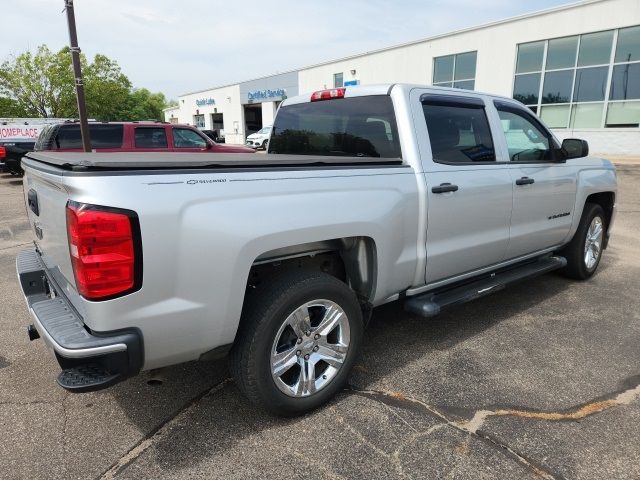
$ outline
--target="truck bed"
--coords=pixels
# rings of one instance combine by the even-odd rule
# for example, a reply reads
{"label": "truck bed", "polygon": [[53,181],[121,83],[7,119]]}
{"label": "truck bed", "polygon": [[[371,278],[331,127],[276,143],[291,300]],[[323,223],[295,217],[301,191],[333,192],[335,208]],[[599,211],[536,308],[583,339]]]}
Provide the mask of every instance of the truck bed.
{"label": "truck bed", "polygon": [[259,154],[178,153],[174,152],[134,152],[120,153],[116,152],[102,153],[66,152],[30,152],[25,157],[68,170],[102,170],[182,168],[253,167],[295,166],[332,165],[393,165],[402,164],[402,159],[396,159],[372,157],[334,156],[309,155]]}
{"label": "truck bed", "polygon": [[[397,159],[249,154],[163,153],[121,153],[34,152],[23,158],[25,205],[43,267],[36,266],[34,276],[42,269],[50,276],[91,333],[102,334],[134,328],[144,337],[144,370],[196,359],[215,348],[233,344],[252,265],[265,259],[300,254],[287,249],[302,246],[321,254],[326,248],[324,241],[337,241],[356,258],[367,241],[379,248],[375,267],[388,274],[374,281],[372,265],[363,276],[363,291],[370,292],[372,304],[401,290],[415,276],[419,210],[418,180],[413,168]],[[138,290],[102,302],[81,297],[73,266],[68,227],[69,210],[91,205],[97,211],[136,216],[134,232],[141,283]]]}

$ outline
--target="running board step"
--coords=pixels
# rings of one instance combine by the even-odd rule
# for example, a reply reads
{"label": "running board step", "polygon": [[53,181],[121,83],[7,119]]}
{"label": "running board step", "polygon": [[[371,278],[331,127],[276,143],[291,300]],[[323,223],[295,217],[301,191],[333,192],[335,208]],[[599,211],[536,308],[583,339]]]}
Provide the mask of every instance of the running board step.
{"label": "running board step", "polygon": [[506,270],[495,272],[488,277],[467,284],[436,292],[430,292],[410,298],[405,302],[404,307],[406,311],[426,318],[437,315],[443,307],[467,302],[484,296],[502,289],[508,285],[529,278],[547,273],[566,266],[567,262],[564,257],[550,256]]}
{"label": "running board step", "polygon": [[85,364],[62,370],[58,376],[57,381],[60,386],[69,391],[76,393],[89,392],[99,390],[105,388],[118,382],[121,376],[120,374],[112,374],[102,366],[97,364]]}

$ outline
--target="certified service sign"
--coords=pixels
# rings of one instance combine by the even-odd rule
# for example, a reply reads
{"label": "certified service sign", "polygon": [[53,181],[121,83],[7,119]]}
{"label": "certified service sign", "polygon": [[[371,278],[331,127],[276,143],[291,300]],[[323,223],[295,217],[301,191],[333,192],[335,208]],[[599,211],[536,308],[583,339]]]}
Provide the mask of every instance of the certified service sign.
{"label": "certified service sign", "polygon": [[247,93],[248,97],[248,100],[252,101],[270,99],[278,98],[282,98],[286,97],[286,90],[281,88],[276,89],[266,89],[262,90],[250,91]]}

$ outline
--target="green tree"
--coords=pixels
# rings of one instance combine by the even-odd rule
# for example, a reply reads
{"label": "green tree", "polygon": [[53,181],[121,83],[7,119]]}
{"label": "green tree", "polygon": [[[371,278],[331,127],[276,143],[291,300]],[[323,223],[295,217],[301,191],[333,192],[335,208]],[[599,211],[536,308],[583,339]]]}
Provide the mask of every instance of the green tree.
{"label": "green tree", "polygon": [[27,115],[23,108],[19,105],[17,101],[11,98],[5,97],[0,97],[0,118],[22,117],[26,117]]}
{"label": "green tree", "polygon": [[119,120],[120,114],[127,103],[131,88],[131,81],[124,75],[116,62],[101,54],[96,54],[93,63],[83,66],[83,76],[87,109],[87,115],[98,120]]}
{"label": "green tree", "polygon": [[[49,117],[78,117],[70,52],[68,46],[55,53],[46,46],[41,44],[35,53],[25,52],[2,63],[0,67],[0,94],[15,100],[28,116]],[[131,84],[116,62],[103,55],[98,54],[90,64],[83,54],[81,59],[88,117],[102,120],[111,120],[121,111],[128,98]]]}
{"label": "green tree", "polygon": [[70,70],[71,61],[70,55],[62,50],[57,53],[51,52],[45,45],[38,47],[35,54],[28,51],[2,63],[0,67],[0,94],[15,100],[27,115],[37,117],[71,116],[69,110],[73,103],[74,96],[73,77]]}
{"label": "green tree", "polygon": [[130,93],[126,104],[126,108],[120,114],[121,120],[164,120],[163,110],[168,105],[164,94],[160,93],[153,93],[143,87],[139,89],[135,89]]}

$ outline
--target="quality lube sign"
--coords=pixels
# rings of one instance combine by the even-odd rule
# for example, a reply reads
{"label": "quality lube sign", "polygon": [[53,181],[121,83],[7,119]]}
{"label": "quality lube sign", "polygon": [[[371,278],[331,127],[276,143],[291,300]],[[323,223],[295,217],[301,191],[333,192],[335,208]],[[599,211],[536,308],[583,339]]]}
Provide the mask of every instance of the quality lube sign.
{"label": "quality lube sign", "polygon": [[6,125],[0,125],[0,141],[35,141],[38,137],[41,131],[45,125],[31,125],[10,124]]}

